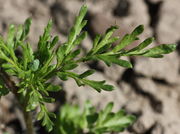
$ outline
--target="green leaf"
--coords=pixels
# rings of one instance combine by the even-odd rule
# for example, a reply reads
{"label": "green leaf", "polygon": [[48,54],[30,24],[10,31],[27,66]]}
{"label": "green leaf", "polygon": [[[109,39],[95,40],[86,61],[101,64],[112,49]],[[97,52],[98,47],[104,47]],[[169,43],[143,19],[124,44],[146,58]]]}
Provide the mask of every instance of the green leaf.
{"label": "green leaf", "polygon": [[114,31],[118,29],[118,27],[116,26],[112,26],[108,29],[107,30],[105,34],[102,38],[100,42],[98,44],[96,43],[100,40],[100,36],[98,36],[95,38],[94,45],[92,46],[94,46],[92,54],[94,54],[98,52],[99,50],[107,45],[111,44],[109,43],[113,43],[119,38],[114,38],[110,39],[110,38],[114,32]]}
{"label": "green leaf", "polygon": [[107,44],[111,44],[117,42],[115,41],[119,40],[119,37],[114,37],[110,39],[109,39],[107,43]]}
{"label": "green leaf", "polygon": [[136,29],[132,32],[131,36],[135,37],[141,34],[144,30],[144,26],[143,25],[139,25],[139,26],[135,28]]}
{"label": "green leaf", "polygon": [[112,44],[106,44],[106,45],[99,49],[96,53],[97,54],[101,54],[105,53],[111,48]]}
{"label": "green leaf", "polygon": [[72,134],[79,134],[84,132],[92,134],[101,134],[106,133],[121,132],[135,121],[135,117],[131,115],[127,115],[124,111],[125,110],[120,110],[116,113],[112,112],[113,104],[114,103],[111,103],[107,104],[104,110],[102,110],[98,113],[94,112],[96,111],[95,107],[93,107],[90,102],[86,103],[82,111],[80,107],[67,104],[66,104],[60,109],[60,113],[58,114],[58,118],[56,119],[55,126],[54,130],[55,134],[63,133],[64,134],[68,134],[72,132],[74,133]]}
{"label": "green leaf", "polygon": [[[23,32],[23,25],[19,25],[17,28],[16,36],[16,40],[17,42],[21,41],[21,37]],[[16,44],[15,48],[17,48],[18,44]]]}
{"label": "green leaf", "polygon": [[111,85],[105,84],[105,81],[98,81],[90,80],[83,78],[83,79],[79,77],[81,76],[77,74],[72,72],[64,72],[67,76],[73,78],[76,82],[78,86],[82,86],[87,85],[95,89],[99,92],[101,92],[101,90],[110,91],[114,90],[114,87]]}
{"label": "green leaf", "polygon": [[28,95],[27,93],[25,97],[28,99],[26,110],[27,111],[29,111],[27,112],[34,110],[35,109],[41,104],[40,101],[43,97],[42,97],[41,93],[32,86],[31,87],[31,91],[29,88],[30,92],[28,92]]}
{"label": "green leaf", "polygon": [[46,27],[45,28],[44,32],[42,37],[43,41],[47,41],[50,40],[50,36],[52,36],[50,34],[52,26],[52,20],[49,20],[49,21]]}
{"label": "green leaf", "polygon": [[[106,106],[104,110],[103,111],[103,115],[104,117],[108,115],[107,114],[111,112],[114,104],[112,103],[114,102],[109,102]],[[103,118],[102,116],[101,118]]]}
{"label": "green leaf", "polygon": [[104,39],[106,40],[110,38],[114,32],[114,31],[118,29],[118,26],[112,26],[106,30],[106,35],[105,33]]}
{"label": "green leaf", "polygon": [[[31,18],[29,18],[25,20],[24,25],[23,25],[23,31],[22,31],[22,34],[20,39],[22,41],[26,39],[27,35],[29,34],[29,31],[30,31],[30,26],[31,26],[32,21]],[[21,30],[20,30],[21,31]],[[20,32],[21,33],[21,32]]]}
{"label": "green leaf", "polygon": [[9,28],[7,38],[7,45],[9,49],[12,49],[14,46],[15,30],[15,26],[14,25],[10,25]]}
{"label": "green leaf", "polygon": [[87,35],[87,32],[83,32],[78,36],[80,37],[76,37],[78,38],[74,41],[74,46],[79,44],[84,40]]}
{"label": "green leaf", "polygon": [[76,50],[72,52],[66,57],[65,61],[67,61],[67,62],[74,59],[75,58],[80,54],[81,50],[79,49]]}
{"label": "green leaf", "polygon": [[50,73],[55,70],[56,66],[56,64],[52,64],[49,66],[48,67],[46,74]]}
{"label": "green leaf", "polygon": [[100,132],[100,134],[110,132],[121,132],[135,121],[135,117],[131,115],[125,115],[127,114],[123,111],[125,110],[120,110],[120,111],[116,113],[110,112],[112,111],[113,103],[109,103],[104,110],[102,110],[99,114],[98,119],[95,126],[94,127],[92,131],[99,134]]}
{"label": "green leaf", "polygon": [[100,112],[98,120],[96,124],[97,126],[101,124],[106,118],[109,113],[111,112],[113,107],[113,103],[111,102],[107,104],[105,108],[105,109]]}
{"label": "green leaf", "polygon": [[46,113],[45,116],[43,118],[42,126],[45,126],[48,132],[52,131],[54,123],[53,125],[53,123],[50,119],[48,115]]}
{"label": "green leaf", "polygon": [[47,91],[56,92],[60,91],[62,88],[61,86],[57,85],[53,85],[49,83],[47,83],[48,85],[46,89]]}
{"label": "green leaf", "polygon": [[124,48],[128,45],[129,45],[134,41],[138,39],[137,36],[141,34],[142,33],[144,29],[143,25],[139,25],[141,26],[136,27],[134,31],[130,34],[126,34],[122,39],[117,46],[114,47],[112,51],[115,52],[117,52]]}
{"label": "green leaf", "polygon": [[60,113],[58,114],[58,118],[56,119],[54,133],[57,134],[68,134],[73,132],[73,134],[78,134],[82,133],[81,128],[80,121],[81,123],[82,118],[81,118],[83,113],[81,109],[77,106],[76,105],[74,106],[67,104],[66,104],[62,106],[60,110]]}
{"label": "green leaf", "polygon": [[84,26],[85,24],[86,26],[87,21],[83,21],[84,18],[87,12],[87,6],[85,5],[83,5],[80,10],[79,14],[76,18],[75,23],[75,27],[77,31],[76,30],[77,34],[79,34],[81,30]]}
{"label": "green leaf", "polygon": [[87,117],[87,121],[90,128],[97,120],[98,118],[98,113],[95,113],[87,115],[86,119]]}
{"label": "green leaf", "polygon": [[98,55],[97,58],[104,61],[109,67],[112,63],[113,63],[123,67],[130,68],[132,68],[132,64],[128,61],[120,59],[117,58],[119,57],[114,56],[102,55]]}
{"label": "green leaf", "polygon": [[163,44],[158,46],[157,46],[150,49],[148,49],[148,52],[144,54],[143,55],[143,56],[148,57],[158,58],[163,56],[163,54],[168,54],[172,52],[176,49],[176,45],[174,44]]}
{"label": "green leaf", "polygon": [[51,49],[58,43],[59,39],[59,37],[57,36],[55,36],[50,44],[50,49]]}
{"label": "green leaf", "polygon": [[77,67],[79,65],[74,62],[70,62],[66,64],[65,64],[62,69],[63,70],[71,70]]}
{"label": "green leaf", "polygon": [[141,43],[136,47],[132,49],[129,51],[128,50],[128,54],[130,52],[139,51],[145,48],[149,45],[155,40],[153,39],[155,38],[151,37],[149,38],[148,38]]}
{"label": "green leaf", "polygon": [[94,70],[88,70],[86,71],[78,76],[80,77],[78,78],[82,78],[80,79],[85,78],[91,75],[96,71]]}
{"label": "green leaf", "polygon": [[51,46],[52,44],[50,42],[51,38],[50,31],[51,33],[52,24],[52,20],[49,20],[48,24],[47,25],[44,30],[44,32],[42,36],[40,36],[38,44],[38,51],[36,53],[38,56],[38,58],[42,64],[43,63],[46,62],[47,59],[50,59],[48,58],[52,56],[51,55],[52,51],[50,50],[52,46]]}
{"label": "green leaf", "polygon": [[62,72],[58,72],[57,74],[60,79],[64,81],[68,80],[68,77],[66,73]]}
{"label": "green leaf", "polygon": [[25,71],[26,70],[29,63],[32,63],[34,59],[33,51],[29,43],[27,43],[24,45],[25,44],[21,45],[21,46],[23,50],[23,56],[22,60]]}
{"label": "green leaf", "polygon": [[46,103],[51,103],[55,102],[55,99],[50,97],[43,97],[42,101]]}
{"label": "green leaf", "polygon": [[41,112],[38,112],[37,116],[37,120],[42,120],[45,114],[43,110],[39,111]]}
{"label": "green leaf", "polygon": [[57,66],[59,66],[63,61],[65,57],[66,46],[65,45],[61,45],[57,50],[56,54],[57,56]]}
{"label": "green leaf", "polygon": [[48,132],[52,131],[54,125],[50,118],[50,117],[55,118],[56,118],[56,115],[54,113],[48,112],[46,107],[44,106],[46,105],[41,104],[40,107],[41,111],[38,113],[37,118],[38,120],[42,120],[42,126],[45,126]]}
{"label": "green leaf", "polygon": [[111,85],[105,84],[105,81],[97,81],[84,79],[82,81],[87,85],[88,85],[93,88],[97,90],[99,92],[101,92],[101,90],[110,91],[114,90],[114,87]]}
{"label": "green leaf", "polygon": [[17,72],[13,69],[6,69],[5,72],[6,72],[10,75],[15,76],[17,76]]}
{"label": "green leaf", "polygon": [[3,65],[2,63],[2,67],[6,69],[14,68],[14,66],[13,65],[8,63],[4,63]]}
{"label": "green leaf", "polygon": [[93,42],[93,48],[94,50],[97,46],[101,38],[101,35],[96,35],[96,36]]}
{"label": "green leaf", "polygon": [[[68,36],[68,43],[71,44],[76,40],[74,39],[76,37],[76,31],[75,31],[75,27],[72,27],[70,31],[69,36]],[[70,50],[67,50],[70,51]],[[70,48],[69,48],[70,49]]]}
{"label": "green leaf", "polygon": [[76,17],[74,26],[71,28],[70,33],[68,37],[68,40],[66,44],[65,42],[66,46],[65,55],[67,55],[71,52],[75,45],[80,44],[81,41],[85,38],[86,34],[86,32],[80,35],[79,35],[83,27],[86,25],[87,21],[85,20],[83,20],[86,14],[87,10],[87,6],[83,5],[80,10],[79,15]]}
{"label": "green leaf", "polygon": [[51,65],[50,65],[53,60],[55,56],[55,52],[53,51],[50,56],[45,62],[43,66],[38,73],[41,75],[45,75],[48,71],[49,67],[51,67]]}

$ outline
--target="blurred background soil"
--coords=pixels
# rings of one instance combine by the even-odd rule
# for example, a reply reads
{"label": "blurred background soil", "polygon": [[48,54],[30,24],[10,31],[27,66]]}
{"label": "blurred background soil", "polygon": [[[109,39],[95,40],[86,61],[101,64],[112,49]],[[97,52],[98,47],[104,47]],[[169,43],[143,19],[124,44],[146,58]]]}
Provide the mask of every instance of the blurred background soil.
{"label": "blurred background soil", "polygon": [[[127,69],[116,66],[108,67],[102,62],[92,62],[81,66],[74,71],[81,72],[89,68],[97,70],[97,73],[91,77],[92,79],[101,80],[105,79],[116,87],[115,91],[98,93],[94,90],[87,87],[78,87],[75,82],[71,79],[64,83],[63,84],[64,90],[58,94],[52,94],[58,101],[54,104],[48,105],[49,110],[54,111],[58,111],[60,105],[66,102],[70,103],[83,105],[87,99],[91,100],[94,105],[99,109],[103,107],[109,102],[111,101],[115,103],[114,111],[122,108],[137,116],[138,120],[132,127],[122,134],[180,134],[180,7],[180,0],[89,0],[85,1],[79,0],[0,0],[0,34],[5,35],[9,24],[22,24],[27,17],[32,17],[33,21],[29,39],[35,49],[36,47],[36,43],[38,39],[49,19],[53,19],[54,23],[52,34],[54,35],[58,34],[62,43],[65,41],[70,28],[73,24],[73,21],[83,3],[87,3],[89,9],[86,18],[88,22],[86,29],[89,33],[88,37],[83,42],[81,46],[84,52],[91,48],[92,44],[92,40],[96,34],[104,33],[107,28],[112,25],[118,25],[119,29],[115,34],[121,37],[126,33],[131,32],[134,28],[140,24],[144,24],[145,28],[143,35],[141,35],[141,41],[148,37],[154,36],[156,39],[153,45],[165,43],[177,43],[178,47],[177,51],[164,57],[163,59],[152,59],[137,57],[130,57],[129,60],[133,63],[134,67],[133,69]],[[12,94],[1,98],[0,105],[0,134],[7,132],[10,134],[22,134],[25,128],[23,121],[22,115]],[[39,124],[39,122],[35,122],[37,131],[42,134],[45,134]],[[55,80],[52,82],[60,82]],[[131,45],[136,45],[136,43]]]}

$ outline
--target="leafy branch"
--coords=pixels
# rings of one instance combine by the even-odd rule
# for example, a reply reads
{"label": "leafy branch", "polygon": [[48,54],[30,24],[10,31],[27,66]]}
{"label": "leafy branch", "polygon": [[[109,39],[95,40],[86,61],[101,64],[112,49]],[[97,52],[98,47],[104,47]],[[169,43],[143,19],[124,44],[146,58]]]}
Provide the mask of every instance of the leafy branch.
{"label": "leafy branch", "polygon": [[[16,27],[14,25],[10,25],[7,36],[6,38],[0,37],[0,65],[2,78],[0,78],[0,97],[9,93],[10,91],[14,93],[19,101],[23,104],[24,114],[29,113],[39,107],[40,111],[37,115],[37,119],[42,121],[42,125],[46,127],[48,131],[52,131],[54,123],[51,119],[56,115],[48,111],[45,105],[47,103],[51,103],[56,100],[48,95],[51,92],[57,92],[62,89],[61,85],[54,85],[48,82],[48,80],[55,76],[59,76],[60,80],[65,81],[71,78],[75,80],[78,86],[83,86],[87,85],[99,92],[103,91],[111,91],[115,88],[111,85],[105,83],[107,82],[103,80],[96,81],[87,78],[96,72],[93,70],[87,70],[79,75],[73,71],[78,65],[91,60],[99,60],[104,62],[107,66],[111,66],[113,64],[128,68],[132,68],[132,64],[128,61],[122,59],[123,56],[140,56],[156,58],[161,58],[165,54],[173,52],[176,48],[176,44],[164,44],[147,49],[145,48],[153,42],[154,38],[150,37],[145,40],[136,47],[126,51],[124,48],[140,38],[137,37],[144,31],[143,25],[137,26],[133,32],[125,35],[121,40],[120,37],[113,37],[113,33],[119,28],[117,26],[113,26],[108,29],[104,35],[97,35],[93,42],[92,48],[84,56],[79,56],[82,50],[76,48],[85,38],[87,34],[83,29],[87,23],[87,20],[84,20],[87,10],[87,6],[83,5],[77,17],[76,17],[74,25],[71,29],[67,41],[64,43],[60,44],[58,36],[52,37],[51,34],[52,21],[50,20],[44,30],[44,33],[39,38],[37,50],[33,51],[30,44],[27,40],[31,24],[31,20],[29,17],[23,24]],[[86,120],[86,124],[89,123],[88,129],[91,128],[90,133],[100,134],[106,132],[115,131],[121,131],[133,122],[134,118],[125,115],[124,111],[120,111],[116,114],[111,112],[112,105],[110,102],[105,109],[99,113],[97,118],[90,114],[95,121],[93,123]],[[11,76],[16,77],[17,81],[13,81],[13,87],[7,86]],[[27,132],[30,131],[29,134],[33,134],[32,129],[32,121],[29,130],[27,125]],[[22,54],[21,56],[17,56],[15,51],[20,50]],[[25,118],[24,120],[31,119],[31,115],[28,115],[29,118]],[[65,111],[71,108],[71,107],[66,106]],[[114,47],[115,42],[119,42]],[[16,90],[12,89],[16,86]],[[74,106],[72,110],[76,109]],[[87,114],[84,115],[86,118]]]}
{"label": "leafy branch", "polygon": [[89,101],[87,101],[83,109],[77,106],[72,106],[68,104],[64,105],[60,110],[60,113],[58,114],[58,118],[56,119],[54,133],[57,134],[68,134],[72,132],[75,134],[83,133],[92,134],[100,134],[110,132],[122,132],[126,127],[130,125],[134,122],[136,118],[135,117],[131,115],[127,115],[124,110],[120,110],[116,113],[112,112],[113,104],[114,103],[108,103],[105,108],[98,113],[96,111],[95,107],[93,107]]}

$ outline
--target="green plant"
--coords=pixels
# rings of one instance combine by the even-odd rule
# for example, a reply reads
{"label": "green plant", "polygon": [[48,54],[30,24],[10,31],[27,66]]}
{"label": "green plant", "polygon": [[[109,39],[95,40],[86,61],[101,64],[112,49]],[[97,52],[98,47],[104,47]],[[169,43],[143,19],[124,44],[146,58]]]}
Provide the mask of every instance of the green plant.
{"label": "green plant", "polygon": [[[54,85],[48,82],[48,80],[55,76],[59,76],[60,80],[65,81],[71,78],[75,80],[78,86],[88,85],[100,93],[102,90],[109,91],[114,90],[113,86],[108,84],[104,81],[97,81],[88,79],[87,77],[95,72],[94,70],[88,70],[80,74],[75,73],[72,70],[78,67],[79,64],[93,60],[98,60],[103,61],[106,65],[111,66],[111,64],[116,64],[123,67],[131,68],[132,64],[128,61],[120,59],[123,56],[140,56],[157,58],[161,58],[164,54],[168,54],[175,50],[176,46],[175,44],[164,44],[147,49],[144,49],[155,39],[149,38],[145,40],[136,47],[130,50],[123,49],[137,39],[138,41],[138,36],[142,33],[144,29],[142,25],[138,26],[131,34],[127,34],[121,39],[118,37],[112,37],[113,32],[119,27],[113,26],[108,29],[104,35],[97,35],[93,43],[92,48],[85,56],[79,56],[81,49],[76,48],[86,36],[87,32],[82,30],[88,21],[83,19],[87,11],[87,6],[82,6],[79,15],[76,17],[74,26],[71,29],[66,42],[56,46],[59,40],[57,35],[52,39],[50,32],[52,25],[52,21],[50,21],[45,28],[43,34],[39,39],[37,50],[33,51],[30,44],[27,41],[28,34],[30,29],[31,19],[28,18],[23,25],[19,25],[16,29],[15,25],[10,25],[7,37],[5,38],[0,37],[0,97],[12,92],[16,97],[22,109],[27,129],[27,134],[35,134],[32,119],[31,111],[35,110],[39,107],[40,110],[37,115],[37,120],[42,120],[42,125],[46,127],[49,132],[53,129],[53,122],[51,119],[56,117],[55,114],[48,111],[44,103],[51,103],[55,101],[55,99],[49,96],[49,92],[57,92],[63,88],[59,85]],[[58,133],[67,134],[71,133],[75,134],[87,130],[87,133],[96,134],[101,134],[105,132],[118,131],[123,131],[128,126],[132,124],[134,120],[134,116],[130,115],[126,115],[123,109],[116,113],[111,112],[113,103],[109,103],[106,108],[98,113],[95,112],[95,108],[91,106],[87,103],[83,111],[80,111],[78,107],[66,105],[61,108],[61,111],[58,117],[56,126]],[[20,55],[16,55],[16,50],[19,50],[23,53]],[[118,42],[116,46],[111,45],[115,42]],[[16,78],[16,81],[12,80],[12,76]],[[82,114],[82,120],[78,120]],[[52,61],[56,61],[55,65]]]}
{"label": "green plant", "polygon": [[131,115],[127,115],[124,110],[120,110],[116,113],[112,112],[113,104],[114,103],[108,103],[104,110],[102,110],[98,113],[96,109],[91,104],[88,100],[85,105],[83,110],[82,110],[77,106],[72,106],[67,104],[63,106],[60,110],[60,114],[57,117],[55,124],[54,134],[71,134],[69,133],[78,134],[100,134],[108,132],[121,132],[127,127],[135,121],[135,117]]}

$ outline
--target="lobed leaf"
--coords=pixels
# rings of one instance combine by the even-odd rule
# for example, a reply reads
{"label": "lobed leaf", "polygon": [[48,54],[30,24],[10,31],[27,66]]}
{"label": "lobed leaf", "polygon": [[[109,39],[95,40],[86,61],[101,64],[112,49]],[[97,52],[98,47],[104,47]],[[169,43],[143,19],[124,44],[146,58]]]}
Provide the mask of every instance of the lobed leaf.
{"label": "lobed leaf", "polygon": [[57,85],[53,85],[49,83],[46,84],[48,85],[46,89],[47,91],[56,92],[60,91],[62,88],[61,86]]}
{"label": "lobed leaf", "polygon": [[59,66],[63,61],[65,57],[65,53],[66,47],[65,45],[61,45],[57,50],[56,54],[57,56],[57,67],[59,67]]}
{"label": "lobed leaf", "polygon": [[59,37],[57,36],[55,36],[50,44],[50,49],[51,49],[58,43],[59,39]]}
{"label": "lobed leaf", "polygon": [[13,49],[14,45],[15,31],[15,26],[14,25],[10,25],[9,28],[7,38],[7,46],[9,49]]}
{"label": "lobed leaf", "polygon": [[[94,43],[92,51],[92,54],[96,54],[100,49],[105,47],[105,46],[115,42],[115,41],[119,39],[120,38],[114,38],[110,39],[115,30],[119,29],[118,28],[117,26],[112,26],[108,29],[107,30],[104,36],[103,37],[99,36],[96,37]],[[102,38],[101,40],[99,39]]]}
{"label": "lobed leaf", "polygon": [[134,41],[138,39],[138,37],[137,36],[141,34],[143,32],[144,28],[144,26],[142,25],[138,25],[140,26],[136,27],[134,31],[130,34],[126,34],[119,43],[119,44],[114,47],[112,51],[115,52],[117,52],[124,48],[128,45],[129,45]]}
{"label": "lobed leaf", "polygon": [[134,48],[129,51],[128,52],[128,53],[132,52],[136,52],[142,50],[152,43],[154,40],[154,39],[155,38],[151,37],[146,39],[136,47]]}
{"label": "lobed leaf", "polygon": [[64,72],[58,72],[57,75],[60,79],[64,81],[68,80],[68,75]]}
{"label": "lobed leaf", "polygon": [[66,64],[65,64],[62,69],[62,70],[66,71],[64,70],[73,70],[74,69],[79,65],[74,62],[70,62]]}
{"label": "lobed leaf", "polygon": [[91,75],[96,71],[94,70],[88,70],[86,71],[78,76],[80,77],[78,78],[82,78],[80,79],[85,78]]}
{"label": "lobed leaf", "polygon": [[85,106],[84,107],[82,111],[78,106],[74,106],[66,104],[60,109],[60,114],[59,112],[58,117],[56,120],[55,126],[54,130],[55,134],[63,133],[66,134],[73,132],[75,134],[84,133],[82,132],[86,131],[86,133],[95,134],[99,134],[117,132],[121,132],[126,128],[133,123],[135,119],[134,116],[128,115],[123,111],[125,110],[120,110],[116,113],[112,113],[113,103],[111,103],[107,104],[105,108],[99,112],[95,112],[96,110],[94,106],[93,108],[90,102],[86,102]]}
{"label": "lobed leaf", "polygon": [[87,21],[85,20],[83,20],[86,14],[87,10],[87,6],[83,5],[80,10],[79,15],[76,17],[74,26],[71,28],[70,33],[68,37],[68,39],[67,43],[65,43],[66,46],[65,55],[68,55],[72,50],[75,46],[76,45],[80,43],[80,41],[81,41],[85,38],[87,33],[85,31],[83,34],[79,35],[83,27],[86,25]]}
{"label": "lobed leaf", "polygon": [[97,57],[98,59],[103,61],[109,66],[113,63],[123,67],[130,68],[132,68],[132,64],[128,61],[120,59],[119,60],[117,56],[102,55],[98,55]]}
{"label": "lobed leaf", "polygon": [[168,54],[172,52],[176,49],[176,45],[174,44],[164,44],[157,46],[150,49],[148,49],[148,52],[144,54],[143,55],[143,56],[148,57],[156,58],[161,57],[163,57],[163,54]]}
{"label": "lobed leaf", "polygon": [[[32,21],[31,18],[27,18],[24,23],[24,25],[23,25],[23,30],[22,30],[22,33],[20,38],[20,41],[22,41],[26,39],[28,35],[30,30],[30,26],[31,26]],[[21,30],[20,30],[21,31]],[[20,33],[21,33],[21,32]]]}
{"label": "lobed leaf", "polygon": [[78,49],[74,51],[67,56],[66,57],[65,61],[67,61],[67,62],[72,60],[78,56],[80,54],[81,50],[79,49]]}
{"label": "lobed leaf", "polygon": [[97,81],[84,79],[82,80],[84,84],[89,85],[91,87],[95,89],[99,92],[101,92],[101,90],[110,91],[114,90],[114,87],[111,85],[105,84],[105,81]]}

